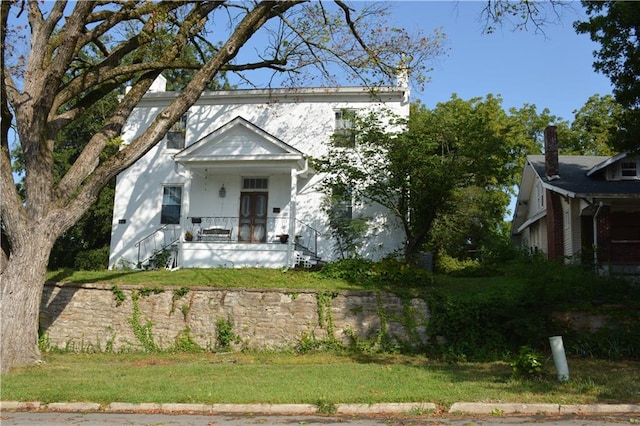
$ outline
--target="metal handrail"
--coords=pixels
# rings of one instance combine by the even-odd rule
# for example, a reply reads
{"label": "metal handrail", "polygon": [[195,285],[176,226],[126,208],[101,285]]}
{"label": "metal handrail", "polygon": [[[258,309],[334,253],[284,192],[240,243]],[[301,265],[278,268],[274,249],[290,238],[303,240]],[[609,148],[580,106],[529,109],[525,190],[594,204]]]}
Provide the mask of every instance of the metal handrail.
{"label": "metal handrail", "polygon": [[166,224],[138,241],[135,245],[137,249],[137,265],[140,266],[149,260],[156,252],[161,251],[174,244],[180,239],[179,230],[179,226]]}

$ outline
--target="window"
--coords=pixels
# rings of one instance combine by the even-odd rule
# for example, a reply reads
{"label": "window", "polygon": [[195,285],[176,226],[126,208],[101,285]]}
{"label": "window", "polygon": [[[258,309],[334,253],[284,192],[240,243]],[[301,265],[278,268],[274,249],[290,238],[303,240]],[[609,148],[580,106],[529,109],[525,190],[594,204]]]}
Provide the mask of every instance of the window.
{"label": "window", "polygon": [[243,183],[242,190],[268,190],[268,178],[249,178],[245,177],[243,179]]}
{"label": "window", "polygon": [[166,149],[184,149],[185,145],[185,141],[187,118],[187,114],[184,114],[171,128],[167,134],[166,143]]}
{"label": "window", "polygon": [[638,160],[633,158],[629,159],[625,159],[621,161],[620,169],[621,171],[621,179],[636,179],[639,177],[638,170]]}
{"label": "window", "polygon": [[343,109],[335,111],[335,123],[334,142],[336,146],[340,147],[351,148],[355,147],[356,135],[354,128],[355,111],[353,110]]}
{"label": "window", "polygon": [[335,217],[340,220],[347,221],[351,221],[353,218],[353,196],[352,191],[350,187],[337,187],[333,189],[333,194],[335,213]]}
{"label": "window", "polygon": [[180,186],[165,186],[163,189],[163,195],[161,213],[161,224],[179,224],[180,222],[182,187]]}

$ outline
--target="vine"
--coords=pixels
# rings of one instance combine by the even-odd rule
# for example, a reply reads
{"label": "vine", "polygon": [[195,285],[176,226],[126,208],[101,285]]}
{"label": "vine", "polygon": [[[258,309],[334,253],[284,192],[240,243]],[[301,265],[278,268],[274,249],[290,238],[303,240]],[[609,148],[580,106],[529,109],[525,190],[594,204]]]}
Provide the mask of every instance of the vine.
{"label": "vine", "polygon": [[115,285],[111,288],[112,294],[113,292],[115,303],[116,301],[116,306],[121,306],[124,301],[126,300],[126,296],[124,292],[116,285]]}
{"label": "vine", "polygon": [[142,346],[145,352],[158,352],[159,348],[154,341],[152,330],[152,322],[149,320],[144,321],[144,324],[141,324],[141,312],[138,301],[141,296],[149,294],[141,291],[132,291],[133,311],[132,318],[128,320],[132,328],[133,334]]}
{"label": "vine", "polygon": [[[188,287],[180,287],[182,288],[174,289],[173,292],[172,300],[169,315],[171,315],[174,313],[176,306],[176,302],[181,298],[187,294],[190,290]],[[185,315],[185,321],[186,319],[185,306],[184,304],[181,309],[183,314],[184,317]],[[187,314],[188,312],[188,306],[187,308]]]}
{"label": "vine", "polygon": [[321,328],[325,328],[327,333],[328,339],[332,342],[336,340],[334,326],[333,317],[331,309],[332,305],[332,300],[338,296],[338,292],[318,292],[316,296],[317,300],[318,324]]}

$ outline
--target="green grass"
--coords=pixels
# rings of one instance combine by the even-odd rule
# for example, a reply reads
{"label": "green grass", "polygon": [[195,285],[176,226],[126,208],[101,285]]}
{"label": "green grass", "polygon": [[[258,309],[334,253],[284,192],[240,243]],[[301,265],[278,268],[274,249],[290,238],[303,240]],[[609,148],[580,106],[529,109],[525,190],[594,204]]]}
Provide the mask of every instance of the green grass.
{"label": "green grass", "polygon": [[17,370],[2,379],[1,400],[63,402],[91,401],[106,404],[111,402],[200,403],[319,403],[434,402],[445,409],[455,402],[586,403],[636,403],[640,397],[640,362],[607,362],[588,360],[569,360],[571,379],[567,384],[555,381],[552,364],[546,368],[544,378],[530,381],[513,379],[509,365],[503,362],[448,364],[433,361],[421,356],[377,355],[373,356],[339,352],[321,352],[303,355],[280,353],[191,354],[44,354],[44,364]]}
{"label": "green grass", "polygon": [[153,286],[205,286],[225,288],[272,288],[295,289],[342,290],[362,289],[363,286],[338,279],[327,278],[313,272],[293,270],[285,271],[276,269],[260,268],[245,268],[239,269],[221,268],[211,269],[182,269],[174,271],[161,270],[149,271],[120,270],[108,271],[83,271],[61,270],[47,273],[46,280],[64,283],[98,283],[144,285]]}

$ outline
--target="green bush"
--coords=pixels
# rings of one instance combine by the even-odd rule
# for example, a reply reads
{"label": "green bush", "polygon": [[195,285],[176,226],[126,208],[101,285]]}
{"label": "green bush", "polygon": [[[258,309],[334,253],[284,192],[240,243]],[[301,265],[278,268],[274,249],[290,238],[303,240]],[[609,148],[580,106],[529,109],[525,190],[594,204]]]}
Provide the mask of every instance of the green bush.
{"label": "green bush", "polygon": [[82,251],[77,254],[74,264],[76,269],[81,270],[104,270],[108,268],[109,247],[102,247],[104,248]]}
{"label": "green bush", "polygon": [[511,364],[514,376],[520,378],[533,378],[538,377],[542,374],[543,368],[543,359],[541,355],[535,352],[528,346],[524,346],[520,348],[518,356]]}
{"label": "green bush", "polygon": [[449,274],[469,268],[475,267],[479,267],[480,263],[475,260],[460,260],[443,253],[439,253],[436,257],[435,268],[438,273],[445,274]]}
{"label": "green bush", "polygon": [[398,288],[415,287],[421,287],[433,284],[433,275],[429,271],[414,265],[394,259],[385,259],[379,262],[375,262],[360,258],[351,258],[325,264],[319,273],[327,278],[342,279],[352,282],[379,287],[394,287]]}

